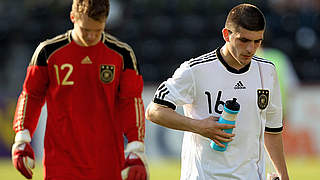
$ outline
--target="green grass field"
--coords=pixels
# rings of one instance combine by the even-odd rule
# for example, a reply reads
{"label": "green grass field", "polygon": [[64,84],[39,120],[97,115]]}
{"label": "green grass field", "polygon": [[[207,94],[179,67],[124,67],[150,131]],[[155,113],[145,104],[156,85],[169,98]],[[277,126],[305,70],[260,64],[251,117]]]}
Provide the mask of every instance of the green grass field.
{"label": "green grass field", "polygon": [[[288,158],[287,163],[288,161],[288,168],[291,180],[320,180],[320,157],[318,158]],[[180,162],[177,160],[161,160],[154,162],[155,161],[150,162],[149,169],[150,167],[150,180],[178,180],[180,176]],[[11,161],[7,160],[0,160],[0,180],[22,180],[24,179],[14,168],[11,164]],[[42,175],[42,167],[38,164],[34,173],[34,180],[42,180],[43,176]]]}

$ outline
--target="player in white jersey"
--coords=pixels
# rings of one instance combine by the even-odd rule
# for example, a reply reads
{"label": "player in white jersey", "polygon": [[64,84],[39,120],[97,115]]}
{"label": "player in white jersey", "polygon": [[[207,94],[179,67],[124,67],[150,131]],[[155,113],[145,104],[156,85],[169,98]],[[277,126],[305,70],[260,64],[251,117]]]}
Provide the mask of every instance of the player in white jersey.
{"label": "player in white jersey", "polygon": [[[268,151],[281,179],[285,180],[289,179],[283,151],[282,134],[282,107],[278,79],[274,65],[270,62],[254,55],[257,49],[262,43],[265,27],[265,18],[261,11],[255,6],[248,4],[240,4],[230,11],[227,18],[225,27],[222,31],[223,37],[226,43],[223,47],[201,56],[185,62],[175,71],[173,77],[162,83],[157,90],[154,99],[147,107],[146,118],[158,124],[170,128],[185,131],[182,148],[181,180],[261,180],[265,180],[264,145]],[[221,114],[225,101],[236,97],[241,107],[235,125],[221,124],[216,121]],[[219,142],[230,142],[225,152],[216,151],[210,147],[210,139],[220,146],[225,147]],[[177,106],[183,106],[185,115],[181,115],[174,111]],[[222,129],[234,128],[233,134],[225,133]]]}

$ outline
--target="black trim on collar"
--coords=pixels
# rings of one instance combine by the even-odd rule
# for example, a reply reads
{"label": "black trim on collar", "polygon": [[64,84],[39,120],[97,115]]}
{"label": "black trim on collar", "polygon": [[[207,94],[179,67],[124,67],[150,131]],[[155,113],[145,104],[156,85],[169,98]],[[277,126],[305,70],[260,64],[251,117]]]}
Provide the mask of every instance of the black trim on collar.
{"label": "black trim on collar", "polygon": [[228,65],[224,59],[223,58],[220,52],[221,48],[222,47],[220,47],[216,49],[216,53],[218,58],[222,64],[226,67],[227,70],[233,73],[240,74],[247,72],[249,70],[250,66],[251,63],[250,63],[242,68],[238,70]]}

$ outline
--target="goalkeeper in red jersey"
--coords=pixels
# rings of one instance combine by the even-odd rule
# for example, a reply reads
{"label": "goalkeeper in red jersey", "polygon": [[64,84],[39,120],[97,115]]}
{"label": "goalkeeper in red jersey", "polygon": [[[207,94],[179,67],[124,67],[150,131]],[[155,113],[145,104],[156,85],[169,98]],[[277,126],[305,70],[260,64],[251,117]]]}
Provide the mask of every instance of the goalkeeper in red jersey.
{"label": "goalkeeper in red jersey", "polygon": [[[118,180],[122,179],[143,180],[148,179],[148,175],[144,150],[144,134],[145,130],[144,107],[141,97],[143,86],[143,81],[138,69],[138,65],[133,50],[126,44],[118,40],[104,31],[109,10],[109,0],[73,0],[72,9],[70,15],[74,28],[61,35],[41,43],[34,52],[28,68],[22,91],[19,97],[13,124],[14,131],[16,132],[15,141],[12,148],[12,158],[15,168],[28,179],[32,179],[32,170],[34,166],[34,152],[30,144],[37,125],[42,106],[46,103],[48,114],[44,142],[44,179],[49,180]],[[124,151],[123,134],[128,138],[128,145]]]}

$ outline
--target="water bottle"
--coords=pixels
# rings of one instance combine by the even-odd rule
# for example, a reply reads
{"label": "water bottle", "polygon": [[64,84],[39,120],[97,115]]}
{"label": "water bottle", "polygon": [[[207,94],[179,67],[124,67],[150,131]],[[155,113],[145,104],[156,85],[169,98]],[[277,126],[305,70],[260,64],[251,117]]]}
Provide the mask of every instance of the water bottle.
{"label": "water bottle", "polygon": [[[220,117],[218,122],[222,124],[229,124],[233,125],[235,124],[235,120],[240,110],[240,104],[235,101],[238,99],[234,98],[231,100],[227,100],[224,106],[222,114]],[[229,142],[220,142],[226,146],[224,148],[219,146],[213,141],[211,139],[210,144],[211,148],[212,148],[217,151],[221,151],[222,152],[226,150],[228,143]],[[231,129],[224,129],[224,131],[231,134],[233,130],[233,128]]]}

